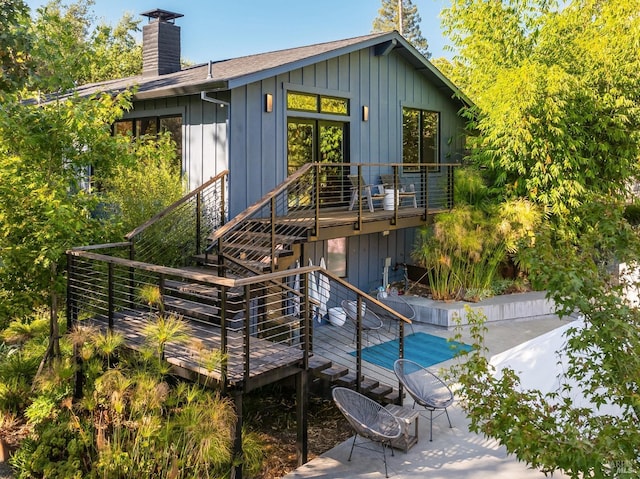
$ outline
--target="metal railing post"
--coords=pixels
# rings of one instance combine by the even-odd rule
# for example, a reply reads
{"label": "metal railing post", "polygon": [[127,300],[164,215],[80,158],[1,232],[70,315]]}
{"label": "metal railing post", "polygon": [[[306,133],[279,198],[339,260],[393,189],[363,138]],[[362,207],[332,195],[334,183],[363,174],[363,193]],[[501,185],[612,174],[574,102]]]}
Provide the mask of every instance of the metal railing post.
{"label": "metal railing post", "polygon": [[67,304],[66,316],[67,324],[67,330],[71,331],[73,325],[77,319],[77,315],[76,306],[72,290],[73,286],[75,271],[75,266],[73,254],[67,253],[67,296],[66,300]]}
{"label": "metal railing post", "polygon": [[244,338],[244,355],[245,359],[244,364],[244,375],[243,382],[247,385],[250,375],[250,343],[251,321],[251,288],[249,284],[244,287],[245,305]]}
{"label": "metal railing post", "polygon": [[356,359],[356,391],[361,392],[362,364],[362,304],[362,296],[358,295],[357,299],[356,322],[356,352],[357,350]]}
{"label": "metal railing post", "polygon": [[[135,272],[134,268],[130,267],[128,268],[129,276],[129,305],[132,309],[134,307],[135,291]],[[134,262],[135,258],[135,240],[133,237],[130,241],[129,254],[129,259]]]}
{"label": "metal railing post", "polygon": [[358,164],[357,168],[358,180],[358,214],[356,230],[362,230],[362,199],[363,201],[362,189],[364,185],[362,183],[363,179],[362,174],[362,165]]}
{"label": "metal railing post", "polygon": [[108,263],[108,326],[111,331],[114,325],[114,263]]}
{"label": "metal railing post", "polygon": [[227,394],[228,355],[227,346],[228,342],[226,322],[227,312],[227,300],[228,288],[224,286],[220,286],[220,317],[221,339],[220,351],[222,360],[221,363],[221,373],[222,393]]}
{"label": "metal railing post", "polygon": [[200,254],[201,250],[201,220],[202,198],[202,192],[199,192],[196,196],[196,254]]}
{"label": "metal railing post", "polygon": [[320,231],[320,185],[321,165],[316,163],[315,172],[315,223],[314,227],[315,227],[314,235],[318,235]]}
{"label": "metal railing post", "polygon": [[428,219],[429,207],[429,190],[428,181],[429,183],[428,167],[422,164],[421,169],[421,176],[423,184],[423,188],[424,206],[425,210],[423,219],[426,221]]}
{"label": "metal railing post", "polygon": [[275,233],[276,223],[276,200],[275,196],[271,198],[270,205],[271,211],[270,218],[271,216],[270,235],[270,245],[271,253],[270,251],[271,261],[271,270],[272,272],[276,271],[277,267],[276,250]]}

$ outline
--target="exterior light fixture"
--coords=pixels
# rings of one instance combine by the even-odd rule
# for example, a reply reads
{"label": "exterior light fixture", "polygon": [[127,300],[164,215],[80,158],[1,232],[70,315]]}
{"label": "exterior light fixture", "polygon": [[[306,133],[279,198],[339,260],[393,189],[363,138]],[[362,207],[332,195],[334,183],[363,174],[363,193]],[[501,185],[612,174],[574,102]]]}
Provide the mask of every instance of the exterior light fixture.
{"label": "exterior light fixture", "polygon": [[265,112],[270,113],[273,111],[273,95],[269,93],[268,92],[265,96]]}
{"label": "exterior light fixture", "polygon": [[367,122],[369,118],[369,107],[365,105],[362,108],[362,121]]}

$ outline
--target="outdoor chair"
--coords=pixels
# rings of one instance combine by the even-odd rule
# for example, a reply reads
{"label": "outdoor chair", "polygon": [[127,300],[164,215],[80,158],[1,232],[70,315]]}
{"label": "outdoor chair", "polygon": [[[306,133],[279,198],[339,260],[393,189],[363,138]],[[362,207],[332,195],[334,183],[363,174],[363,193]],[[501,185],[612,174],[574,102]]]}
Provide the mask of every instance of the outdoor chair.
{"label": "outdoor chair", "polygon": [[414,409],[416,404],[425,408],[430,414],[430,441],[432,441],[432,435],[433,415],[434,411],[441,411],[436,418],[445,412],[451,429],[452,425],[447,410],[454,400],[453,394],[450,389],[442,380],[422,366],[412,361],[405,359],[397,359],[394,364],[394,371],[399,381],[409,394],[414,400]]}
{"label": "outdoor chair", "polygon": [[[412,305],[407,302],[403,297],[397,295],[384,297],[383,295],[379,293],[376,298],[382,303],[408,319],[413,320],[415,316],[415,310]],[[389,333],[394,322],[396,322],[399,330],[399,320],[392,316],[386,311],[378,313],[380,316],[389,318]],[[415,333],[412,322],[407,324],[411,329],[412,333]]]}
{"label": "outdoor chair", "polygon": [[373,200],[384,200],[385,196],[383,185],[376,185],[366,184],[360,175],[348,175],[351,183],[351,199],[349,207],[349,211],[353,210],[356,203],[360,198],[364,199],[366,198],[370,212],[374,212]]}
{"label": "outdoor chair", "polygon": [[365,449],[374,450],[365,446],[371,442],[377,442],[381,443],[385,470],[385,476],[388,477],[386,457],[386,449],[390,448],[393,457],[394,453],[390,443],[402,435],[402,428],[398,419],[381,405],[369,398],[353,390],[342,387],[335,387],[332,392],[333,399],[337,407],[345,417],[355,432],[354,438],[348,460],[350,462],[358,435],[368,441],[357,446]]}
{"label": "outdoor chair", "polygon": [[412,201],[414,208],[417,208],[417,204],[416,193],[414,184],[404,184],[404,178],[398,177],[398,184],[395,184],[394,179],[394,175],[390,174],[385,174],[380,176],[385,189],[392,189],[397,190],[396,194],[398,195],[399,201],[400,206],[403,199],[408,199]]}
{"label": "outdoor chair", "polygon": [[[378,335],[379,342],[381,340],[379,331],[383,324],[382,320],[372,311],[366,305],[363,300],[361,310],[361,325],[362,331],[365,335],[365,342],[367,342],[370,331],[375,331]],[[356,327],[354,334],[354,343],[356,337],[358,324],[357,305],[357,301],[343,300],[341,303],[342,308],[349,319],[352,320]]]}

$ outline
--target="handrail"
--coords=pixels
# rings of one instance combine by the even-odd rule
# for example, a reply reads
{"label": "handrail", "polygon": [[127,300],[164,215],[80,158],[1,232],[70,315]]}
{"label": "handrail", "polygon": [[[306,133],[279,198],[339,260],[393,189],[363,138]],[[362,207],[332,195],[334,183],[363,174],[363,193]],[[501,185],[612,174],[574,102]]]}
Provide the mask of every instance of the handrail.
{"label": "handrail", "polygon": [[[326,299],[309,297],[309,279],[314,273],[319,274],[331,284],[331,303],[339,305],[341,299],[357,300],[357,311],[362,311],[361,305],[365,302],[378,313],[383,311],[399,323],[398,355],[402,358],[404,349],[404,326],[412,321],[380,301],[319,266],[310,266],[276,271],[252,277],[235,279],[115,257],[86,250],[72,249],[67,252],[69,264],[67,322],[71,325],[82,314],[96,315],[113,327],[113,321],[120,317],[115,314],[120,310],[141,311],[144,304],[134,291],[142,284],[155,284],[163,291],[168,280],[188,286],[180,289],[180,294],[187,295],[186,301],[209,306],[194,308],[190,319],[196,321],[214,321],[213,316],[218,317],[220,330],[220,349],[228,353],[229,335],[235,335],[232,356],[241,362],[243,381],[248,380],[253,370],[249,364],[257,360],[250,344],[266,341],[303,350],[300,367],[308,367],[309,350],[314,332],[308,323],[321,307],[327,307]],[[358,378],[374,373],[363,357],[364,344],[361,327],[363,318],[358,317],[356,349],[354,353],[351,332],[336,330],[337,336],[331,336],[336,342],[317,344],[318,355],[321,360],[326,348],[342,348],[347,353],[339,366],[351,369]],[[217,309],[200,296],[203,291],[217,291],[220,303]],[[291,293],[300,299],[300,315],[292,319],[289,314]],[[301,336],[296,337],[292,332],[283,332],[278,321],[286,318],[286,324],[296,324]],[[237,342],[237,314],[244,314],[244,318],[256,318],[256,323],[247,320],[242,324],[241,341]],[[291,279],[291,275],[300,275],[300,290],[291,289],[285,278]],[[264,301],[265,311],[254,310],[254,301]],[[226,362],[222,367],[219,378],[224,381],[228,372]],[[236,295],[244,290],[244,299],[238,303]],[[212,319],[200,318],[200,314],[210,314]],[[239,381],[236,367],[233,381]],[[227,296],[231,290],[236,290],[231,296]],[[189,287],[187,283],[194,283],[194,288]],[[236,324],[228,326],[230,320]]]}
{"label": "handrail", "polygon": [[235,280],[217,276],[212,274],[200,273],[194,271],[157,265],[121,258],[73,249],[67,251],[67,254],[76,257],[82,257],[107,263],[127,267],[136,268],[141,270],[160,274],[177,276],[196,281],[205,282],[222,286],[232,287],[236,285]]}
{"label": "handrail", "polygon": [[213,242],[218,239],[262,207],[267,205],[275,195],[283,191],[315,165],[312,163],[308,163],[288,177],[283,183],[281,183],[265,195],[259,200],[237,215],[230,221],[220,228],[213,232],[210,238]]}
{"label": "handrail", "polygon": [[158,221],[166,216],[179,206],[192,198],[211,185],[223,178],[229,174],[229,170],[224,170],[184,196],[160,212],[144,223],[125,235],[125,239],[129,240],[133,237],[138,235]]}
{"label": "handrail", "polygon": [[102,249],[122,248],[126,247],[130,247],[131,243],[129,242],[117,242],[115,243],[109,243],[93,245],[80,246],[71,248],[71,251],[90,251]]}

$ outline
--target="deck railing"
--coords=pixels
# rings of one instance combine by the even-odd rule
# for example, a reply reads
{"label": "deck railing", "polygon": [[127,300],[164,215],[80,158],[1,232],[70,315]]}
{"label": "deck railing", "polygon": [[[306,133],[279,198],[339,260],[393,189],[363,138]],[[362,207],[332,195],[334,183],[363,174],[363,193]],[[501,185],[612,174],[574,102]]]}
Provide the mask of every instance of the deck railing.
{"label": "deck railing", "polygon": [[185,266],[192,263],[194,256],[202,253],[206,244],[206,238],[217,228],[223,225],[226,219],[226,198],[228,171],[225,170],[192,191],[126,235],[125,239],[131,242],[130,259],[168,266]]}
{"label": "deck railing", "polygon": [[[306,267],[235,280],[202,273],[150,264],[123,258],[128,250],[128,242],[111,245],[102,245],[94,250],[79,249],[68,251],[68,295],[67,319],[69,328],[79,324],[92,324],[122,332],[129,346],[135,349],[144,345],[145,327],[155,315],[172,313],[185,319],[190,326],[192,340],[185,344],[167,343],[165,359],[188,378],[205,377],[222,385],[250,389],[289,375],[296,370],[308,367],[310,359],[325,358],[348,369],[353,378],[355,388],[365,387],[366,380],[387,375],[389,384],[397,384],[391,373],[362,359],[363,347],[398,337],[397,356],[403,357],[404,318],[376,300],[319,267]],[[343,300],[353,301],[360,308],[356,318],[338,326],[328,323],[328,312],[339,307]],[[365,330],[361,313],[367,310],[384,319],[384,325],[373,332]],[[158,288],[162,298],[160,306],[146,304],[140,292],[146,287]],[[223,353],[223,362],[211,370],[206,364],[207,352],[216,350]],[[98,254],[98,250],[109,251],[112,255]]]}
{"label": "deck railing", "polygon": [[291,245],[318,235],[323,225],[329,225],[336,213],[350,212],[350,222],[356,230],[361,229],[365,221],[384,220],[395,226],[401,217],[418,216],[425,220],[434,213],[450,209],[453,205],[453,182],[454,170],[459,164],[313,163],[304,166],[290,175],[285,181],[227,224],[213,232],[209,239],[211,243],[206,253],[221,269],[220,274],[224,274],[226,262],[232,262],[245,268],[254,274],[281,269],[282,258],[291,255]]}

